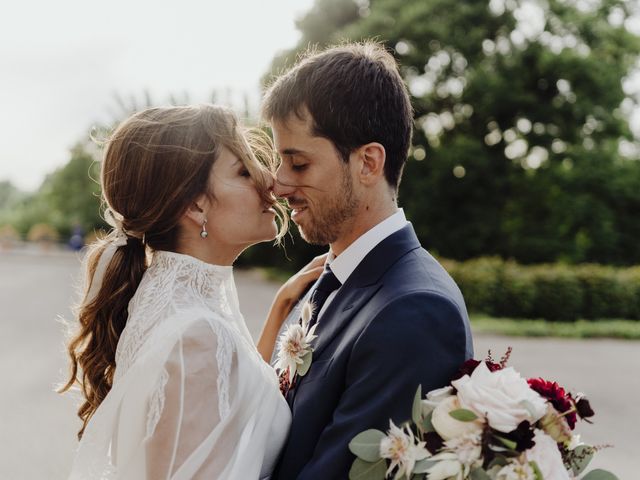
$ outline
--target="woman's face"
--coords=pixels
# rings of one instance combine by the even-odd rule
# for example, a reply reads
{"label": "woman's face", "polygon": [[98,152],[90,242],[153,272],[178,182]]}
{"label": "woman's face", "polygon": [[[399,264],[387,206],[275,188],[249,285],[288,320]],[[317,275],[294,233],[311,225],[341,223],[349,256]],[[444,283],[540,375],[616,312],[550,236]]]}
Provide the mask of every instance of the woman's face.
{"label": "woman's face", "polygon": [[229,150],[223,147],[211,170],[209,181],[210,191],[214,193],[210,206],[207,210],[207,223],[206,227],[209,234],[208,238],[221,245],[230,246],[247,246],[264,241],[274,240],[277,233],[276,215],[270,203],[265,203],[261,197],[252,178],[241,160]]}

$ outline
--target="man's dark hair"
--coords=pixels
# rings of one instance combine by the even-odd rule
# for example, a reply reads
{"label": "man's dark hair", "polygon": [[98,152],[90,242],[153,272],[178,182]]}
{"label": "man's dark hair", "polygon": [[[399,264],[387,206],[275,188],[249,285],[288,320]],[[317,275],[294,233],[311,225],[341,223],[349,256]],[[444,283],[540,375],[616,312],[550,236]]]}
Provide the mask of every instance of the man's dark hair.
{"label": "man's dark hair", "polygon": [[293,113],[303,120],[306,108],[312,118],[312,133],[332,141],[346,163],[352,150],[370,142],[378,142],[384,146],[386,153],[384,172],[387,182],[397,190],[407,156],[412,134],[413,114],[408,93],[394,58],[381,44],[371,42],[337,46],[318,53],[310,51],[295,65],[275,81],[266,92],[262,109],[263,117],[268,121],[284,121]]}

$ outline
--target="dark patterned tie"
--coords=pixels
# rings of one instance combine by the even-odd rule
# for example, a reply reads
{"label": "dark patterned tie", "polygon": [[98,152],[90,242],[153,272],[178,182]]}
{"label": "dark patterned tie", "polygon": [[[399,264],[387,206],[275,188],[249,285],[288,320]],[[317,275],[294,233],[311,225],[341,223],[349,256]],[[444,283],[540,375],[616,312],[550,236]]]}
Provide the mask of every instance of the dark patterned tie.
{"label": "dark patterned tie", "polygon": [[329,264],[325,264],[324,271],[319,278],[314,291],[312,292],[310,300],[313,306],[313,314],[309,322],[309,328],[317,322],[318,316],[323,306],[330,294],[341,286],[341,283],[333,273],[330,268]]}

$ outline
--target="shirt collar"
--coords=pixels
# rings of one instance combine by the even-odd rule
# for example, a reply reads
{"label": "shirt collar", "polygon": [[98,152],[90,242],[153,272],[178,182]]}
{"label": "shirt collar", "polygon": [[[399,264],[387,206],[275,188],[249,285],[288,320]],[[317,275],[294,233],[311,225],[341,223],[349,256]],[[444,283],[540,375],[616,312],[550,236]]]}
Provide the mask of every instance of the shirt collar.
{"label": "shirt collar", "polygon": [[387,237],[406,226],[407,222],[403,209],[399,208],[395,213],[378,224],[366,232],[357,239],[338,256],[336,256],[330,251],[326,261],[337,279],[343,284],[349,277],[368,253]]}

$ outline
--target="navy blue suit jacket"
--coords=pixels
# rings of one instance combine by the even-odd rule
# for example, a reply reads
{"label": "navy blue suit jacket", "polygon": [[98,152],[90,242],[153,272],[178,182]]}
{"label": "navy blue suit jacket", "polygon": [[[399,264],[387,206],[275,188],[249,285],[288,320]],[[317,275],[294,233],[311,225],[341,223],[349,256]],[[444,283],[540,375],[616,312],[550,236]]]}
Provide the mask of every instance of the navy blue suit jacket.
{"label": "navy blue suit jacket", "polygon": [[464,300],[456,284],[436,260],[421,247],[411,225],[407,225],[381,242],[365,257],[335,296],[318,323],[312,364],[307,374],[298,380],[298,385],[287,397],[293,413],[292,428],[273,477],[278,480],[347,479],[349,470],[355,458],[348,449],[348,444],[358,433],[371,428],[387,431],[390,418],[397,424],[410,419],[412,402],[418,385],[426,392],[446,385],[462,363],[473,355],[471,333]]}

